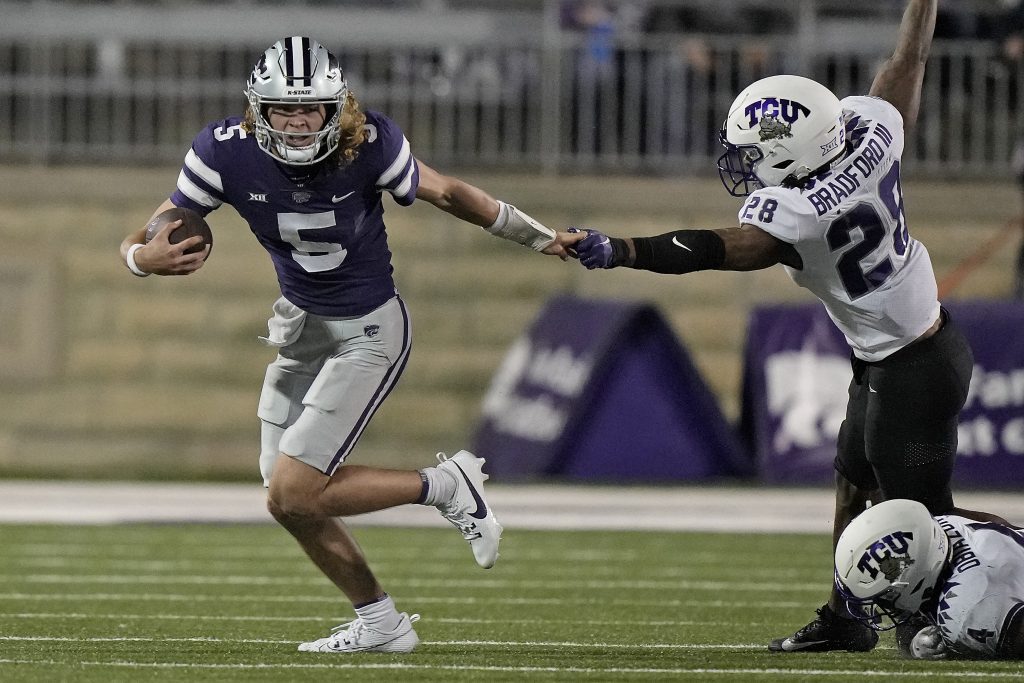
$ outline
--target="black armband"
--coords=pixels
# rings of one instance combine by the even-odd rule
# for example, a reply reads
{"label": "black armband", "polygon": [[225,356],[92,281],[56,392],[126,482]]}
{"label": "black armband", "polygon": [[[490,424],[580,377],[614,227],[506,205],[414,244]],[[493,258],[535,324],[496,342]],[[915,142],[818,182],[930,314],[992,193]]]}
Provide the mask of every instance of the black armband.
{"label": "black armband", "polygon": [[722,238],[712,230],[681,230],[649,238],[633,238],[635,253],[633,268],[668,274],[681,274],[700,270],[717,269],[723,265],[725,258],[725,247]]}

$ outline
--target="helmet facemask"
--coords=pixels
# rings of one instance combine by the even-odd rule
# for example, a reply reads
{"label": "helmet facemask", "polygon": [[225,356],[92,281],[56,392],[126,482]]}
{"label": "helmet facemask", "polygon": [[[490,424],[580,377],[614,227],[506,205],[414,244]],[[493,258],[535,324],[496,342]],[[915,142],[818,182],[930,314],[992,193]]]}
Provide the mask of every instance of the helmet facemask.
{"label": "helmet facemask", "polygon": [[[893,629],[913,617],[918,611],[899,607],[903,593],[913,588],[907,583],[896,580],[880,594],[864,598],[858,597],[847,588],[837,573],[835,583],[838,592],[850,614],[856,619],[876,631],[885,631]],[[922,588],[922,602],[931,597],[932,587]]]}
{"label": "helmet facemask", "polygon": [[[278,102],[259,99],[254,103],[250,98],[250,109],[257,142],[262,149],[278,160],[290,165],[302,166],[315,164],[329,156],[338,146],[341,133],[340,125],[341,109],[333,103],[324,105],[325,109],[324,123],[318,131],[293,132],[274,129],[269,121],[268,110],[274,106],[294,106],[295,102]],[[289,141],[313,137],[313,141],[303,145],[293,144]]]}
{"label": "helmet facemask", "polygon": [[[306,166],[318,163],[328,157],[338,147],[341,133],[341,118],[349,91],[336,57],[317,42],[297,35],[280,41],[267,50],[253,69],[245,93],[249,102],[247,118],[251,121],[259,148],[277,160],[289,165]],[[271,106],[323,105],[325,113],[323,126],[317,131],[299,132],[274,129],[268,119],[268,111]],[[311,137],[313,141],[300,145],[290,144],[290,141]]]}
{"label": "helmet facemask", "polygon": [[719,158],[717,163],[722,181],[728,191],[734,196],[746,196],[757,190],[767,187],[757,176],[754,170],[758,162],[764,158],[764,154],[757,145],[747,145],[737,146],[728,142],[724,128],[720,133],[720,140],[726,150]]}

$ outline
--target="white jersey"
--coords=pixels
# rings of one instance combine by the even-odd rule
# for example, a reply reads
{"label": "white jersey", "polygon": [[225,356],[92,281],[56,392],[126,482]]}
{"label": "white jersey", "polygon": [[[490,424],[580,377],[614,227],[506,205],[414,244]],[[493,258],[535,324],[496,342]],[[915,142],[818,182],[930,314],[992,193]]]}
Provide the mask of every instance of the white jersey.
{"label": "white jersey", "polygon": [[955,650],[971,656],[995,657],[999,651],[1000,642],[1012,620],[1024,609],[1024,534],[1001,525],[977,522],[957,516],[935,517],[950,541],[952,572],[940,588],[936,621],[947,644]]}
{"label": "white jersey", "polygon": [[904,214],[899,170],[904,141],[902,116],[891,104],[879,98],[860,96],[841,99],[851,152],[830,171],[817,176],[800,188],[770,187],[752,192],[739,213],[740,224],[751,224],[794,246],[802,259],[803,269],[785,268],[795,283],[810,290],[823,302],[832,320],[841,329],[856,356],[867,361],[878,361],[909,344],[929,328],[939,315],[937,287],[930,259],[924,245],[910,237]]}

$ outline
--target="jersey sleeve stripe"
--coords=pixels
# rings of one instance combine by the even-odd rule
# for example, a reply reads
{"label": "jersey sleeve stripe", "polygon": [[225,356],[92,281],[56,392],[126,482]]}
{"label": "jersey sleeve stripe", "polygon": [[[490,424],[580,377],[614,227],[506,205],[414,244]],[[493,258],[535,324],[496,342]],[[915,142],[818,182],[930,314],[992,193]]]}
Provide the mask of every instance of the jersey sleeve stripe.
{"label": "jersey sleeve stripe", "polygon": [[186,167],[216,190],[223,192],[223,185],[220,173],[212,169],[202,161],[192,148],[187,153],[184,163]]}
{"label": "jersey sleeve stripe", "polygon": [[177,182],[177,189],[185,196],[200,205],[211,209],[217,209],[222,203],[222,201],[202,189],[187,177],[184,168],[179,174]]}
{"label": "jersey sleeve stripe", "polygon": [[408,171],[399,185],[395,189],[391,190],[392,194],[398,197],[403,197],[409,194],[412,186],[414,173],[416,169],[416,164],[414,162],[409,165]]}
{"label": "jersey sleeve stripe", "polygon": [[407,168],[411,159],[411,154],[410,145],[407,139],[403,135],[403,141],[402,146],[397,156],[391,164],[381,175],[377,180],[376,185],[379,187],[386,187]]}

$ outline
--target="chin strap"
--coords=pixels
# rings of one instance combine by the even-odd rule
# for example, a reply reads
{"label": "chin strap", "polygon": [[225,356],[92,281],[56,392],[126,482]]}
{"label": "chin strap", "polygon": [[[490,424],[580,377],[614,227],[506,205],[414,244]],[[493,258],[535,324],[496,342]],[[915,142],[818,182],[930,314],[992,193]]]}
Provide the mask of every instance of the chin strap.
{"label": "chin strap", "polygon": [[498,215],[494,223],[484,229],[494,235],[521,244],[537,251],[542,251],[555,241],[555,232],[513,206],[498,200],[499,210]]}

